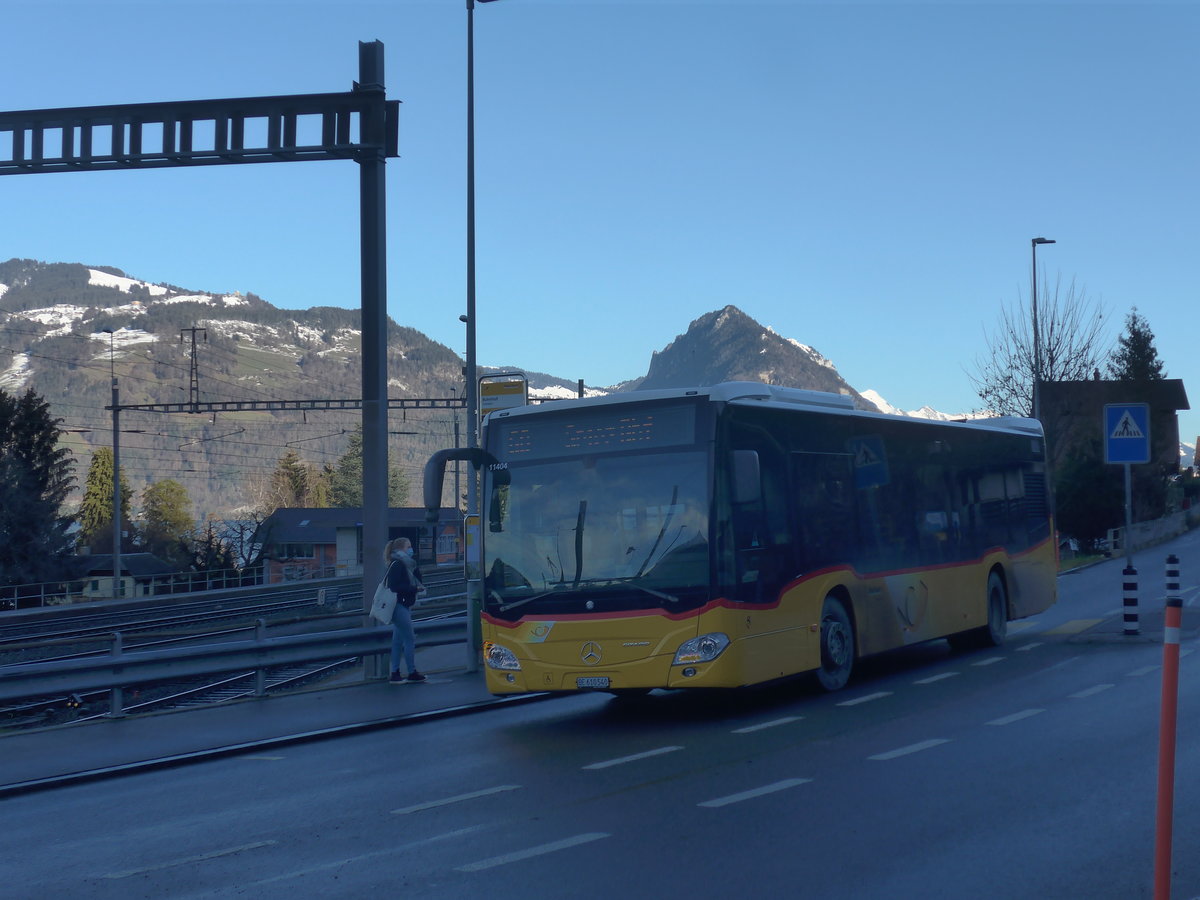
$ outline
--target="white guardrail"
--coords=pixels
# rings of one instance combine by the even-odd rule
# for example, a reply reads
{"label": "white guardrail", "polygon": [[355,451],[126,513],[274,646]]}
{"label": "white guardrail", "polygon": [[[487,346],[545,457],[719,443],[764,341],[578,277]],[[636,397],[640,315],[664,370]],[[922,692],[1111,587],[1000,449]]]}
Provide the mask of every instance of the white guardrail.
{"label": "white guardrail", "polygon": [[[1184,533],[1187,529],[1200,526],[1200,508],[1173,513],[1158,519],[1131,524],[1129,550],[1134,551],[1163,542]],[[1125,528],[1108,529],[1108,551],[1115,556],[1125,551]]]}
{"label": "white guardrail", "polygon": [[[124,652],[118,640],[111,655],[0,666],[0,703],[78,692],[129,687],[175,680],[384,653],[390,650],[392,635],[391,626],[370,626],[362,628],[236,641],[181,648]],[[418,647],[465,641],[466,632],[465,616],[414,623]]]}

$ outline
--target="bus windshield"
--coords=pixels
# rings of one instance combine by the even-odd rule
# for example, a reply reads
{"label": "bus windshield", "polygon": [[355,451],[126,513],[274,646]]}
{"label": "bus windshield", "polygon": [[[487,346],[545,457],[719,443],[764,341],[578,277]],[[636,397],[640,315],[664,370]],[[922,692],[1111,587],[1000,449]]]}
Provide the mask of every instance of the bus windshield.
{"label": "bus windshield", "polygon": [[487,473],[488,515],[484,542],[485,604],[489,614],[512,620],[524,615],[627,610],[651,607],[675,610],[695,608],[707,599],[709,582],[707,456],[699,449],[631,454],[583,455],[563,460],[501,463]]}

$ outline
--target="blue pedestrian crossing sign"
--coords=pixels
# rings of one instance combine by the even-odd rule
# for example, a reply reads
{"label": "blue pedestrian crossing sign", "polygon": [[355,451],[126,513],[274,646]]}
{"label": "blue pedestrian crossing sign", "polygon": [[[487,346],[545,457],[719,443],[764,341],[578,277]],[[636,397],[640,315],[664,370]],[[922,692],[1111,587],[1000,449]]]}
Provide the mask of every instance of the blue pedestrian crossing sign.
{"label": "blue pedestrian crossing sign", "polygon": [[1126,404],[1105,404],[1104,411],[1105,463],[1145,464],[1151,461],[1150,440],[1150,416],[1148,404],[1142,403]]}
{"label": "blue pedestrian crossing sign", "polygon": [[851,438],[850,447],[854,465],[856,488],[861,489],[886,486],[890,480],[886,453],[882,437],[874,435]]}

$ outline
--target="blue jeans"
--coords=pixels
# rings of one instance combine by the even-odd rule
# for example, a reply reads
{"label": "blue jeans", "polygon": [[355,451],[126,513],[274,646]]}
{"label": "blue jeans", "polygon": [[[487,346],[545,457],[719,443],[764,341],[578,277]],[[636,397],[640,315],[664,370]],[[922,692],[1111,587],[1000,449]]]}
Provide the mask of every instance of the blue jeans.
{"label": "blue jeans", "polygon": [[390,671],[406,673],[401,668],[402,655],[407,664],[407,674],[416,670],[415,657],[415,636],[412,623],[411,610],[397,602],[394,613],[393,622],[393,637],[391,650]]}

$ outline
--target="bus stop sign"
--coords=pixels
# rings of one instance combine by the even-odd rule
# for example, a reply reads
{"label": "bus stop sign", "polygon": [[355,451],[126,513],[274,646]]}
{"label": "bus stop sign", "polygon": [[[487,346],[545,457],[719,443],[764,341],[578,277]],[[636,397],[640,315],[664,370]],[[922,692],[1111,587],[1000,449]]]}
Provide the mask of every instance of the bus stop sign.
{"label": "bus stop sign", "polygon": [[1127,404],[1105,404],[1104,411],[1105,462],[1116,464],[1142,464],[1150,462],[1150,416],[1148,404],[1142,403]]}

